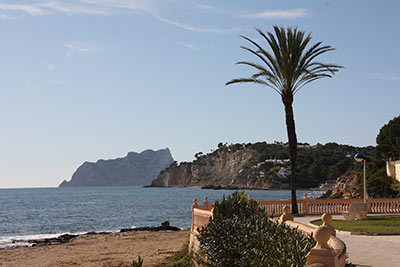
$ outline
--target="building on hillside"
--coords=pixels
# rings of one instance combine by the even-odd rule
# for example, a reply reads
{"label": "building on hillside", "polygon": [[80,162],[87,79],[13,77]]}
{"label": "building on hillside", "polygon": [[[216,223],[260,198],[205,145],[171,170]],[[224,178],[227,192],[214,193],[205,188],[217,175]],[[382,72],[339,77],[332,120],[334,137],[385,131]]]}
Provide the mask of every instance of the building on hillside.
{"label": "building on hillside", "polygon": [[284,178],[288,176],[289,174],[290,176],[290,168],[285,167],[281,167],[277,174],[278,177],[280,178]]}
{"label": "building on hillside", "polygon": [[400,182],[400,160],[394,161],[389,160],[389,161],[386,162],[386,167],[387,175],[394,178]]}
{"label": "building on hillside", "polygon": [[264,161],[265,163],[270,162],[276,165],[277,164],[281,164],[290,163],[290,159],[268,159]]}

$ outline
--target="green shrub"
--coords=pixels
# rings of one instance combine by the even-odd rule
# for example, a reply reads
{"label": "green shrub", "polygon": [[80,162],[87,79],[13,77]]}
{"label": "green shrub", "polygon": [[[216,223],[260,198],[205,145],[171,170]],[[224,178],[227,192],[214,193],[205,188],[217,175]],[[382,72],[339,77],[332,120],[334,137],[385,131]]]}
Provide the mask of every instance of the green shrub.
{"label": "green shrub", "polygon": [[142,267],[143,265],[143,260],[140,256],[139,254],[137,262],[136,260],[133,260],[132,267]]}
{"label": "green shrub", "polygon": [[193,257],[192,253],[189,253],[188,250],[188,244],[185,244],[179,252],[172,258],[172,262],[166,265],[166,267],[191,267],[195,266],[192,259]]}
{"label": "green shrub", "polygon": [[203,264],[207,266],[272,266],[276,267],[283,266],[305,266],[306,262],[306,255],[315,244],[313,237],[306,237],[296,230],[282,224],[277,224],[269,219],[263,209],[259,208],[256,201],[248,201],[244,193],[235,192],[227,198],[224,196],[221,202],[215,202],[214,215],[209,224],[200,231],[199,241],[204,254],[208,261]]}

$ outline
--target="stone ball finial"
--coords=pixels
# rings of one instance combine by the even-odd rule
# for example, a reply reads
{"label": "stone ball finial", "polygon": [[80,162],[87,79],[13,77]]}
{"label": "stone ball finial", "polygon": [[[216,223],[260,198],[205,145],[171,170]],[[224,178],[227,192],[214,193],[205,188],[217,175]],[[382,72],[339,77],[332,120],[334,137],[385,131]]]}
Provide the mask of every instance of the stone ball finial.
{"label": "stone ball finial", "polygon": [[332,220],[332,215],[327,213],[325,213],[321,216],[322,222],[323,220],[323,225],[330,225],[330,224]]}
{"label": "stone ball finial", "polygon": [[290,214],[290,207],[286,205],[286,206],[283,207],[283,214]]}
{"label": "stone ball finial", "polygon": [[321,217],[322,222],[323,220],[323,226],[327,226],[330,229],[331,235],[336,237],[336,231],[332,225],[330,224],[332,221],[332,215],[327,213],[324,213]]}
{"label": "stone ball finial", "polygon": [[193,202],[192,209],[195,208],[199,207],[198,206],[198,204],[197,199],[194,199]]}
{"label": "stone ball finial", "polygon": [[283,207],[283,213],[280,217],[280,222],[290,221],[294,221],[294,217],[290,214],[290,207],[286,205],[286,206]]}
{"label": "stone ball finial", "polygon": [[331,249],[327,243],[331,236],[331,230],[326,226],[321,226],[314,230],[314,238],[317,242],[316,248],[325,249]]}
{"label": "stone ball finial", "polygon": [[212,206],[209,202],[208,199],[208,197],[204,197],[204,200],[202,205],[201,208],[206,210],[210,210]]}

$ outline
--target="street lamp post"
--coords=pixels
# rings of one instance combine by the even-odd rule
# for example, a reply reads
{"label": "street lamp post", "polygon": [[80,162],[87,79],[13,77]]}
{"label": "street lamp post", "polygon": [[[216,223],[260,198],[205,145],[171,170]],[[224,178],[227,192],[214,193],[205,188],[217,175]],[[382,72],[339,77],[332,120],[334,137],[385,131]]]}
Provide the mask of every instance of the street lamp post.
{"label": "street lamp post", "polygon": [[358,162],[363,162],[363,185],[364,199],[364,203],[366,203],[366,158],[361,153],[357,153],[354,157],[354,159]]}

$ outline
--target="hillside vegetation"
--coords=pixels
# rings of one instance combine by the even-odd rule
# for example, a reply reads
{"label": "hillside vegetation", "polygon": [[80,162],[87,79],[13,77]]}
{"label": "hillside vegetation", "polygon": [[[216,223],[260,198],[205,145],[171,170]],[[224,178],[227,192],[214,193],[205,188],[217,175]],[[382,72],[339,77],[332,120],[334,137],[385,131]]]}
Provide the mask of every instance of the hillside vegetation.
{"label": "hillside vegetation", "polygon": [[[152,182],[152,186],[169,187],[185,187],[194,186],[208,188],[247,188],[252,189],[289,188],[290,174],[289,168],[290,162],[286,143],[277,143],[269,144],[265,142],[243,144],[219,144],[216,150],[206,154],[200,152],[195,154],[196,159],[192,162],[173,163],[170,167],[160,173],[157,179]],[[298,173],[297,182],[299,188],[317,187],[327,180],[333,180],[355,168],[360,168],[353,158],[354,154],[360,152],[369,157],[373,157],[375,152],[374,146],[358,147],[333,143],[311,145],[299,142],[298,149],[297,169]]]}

